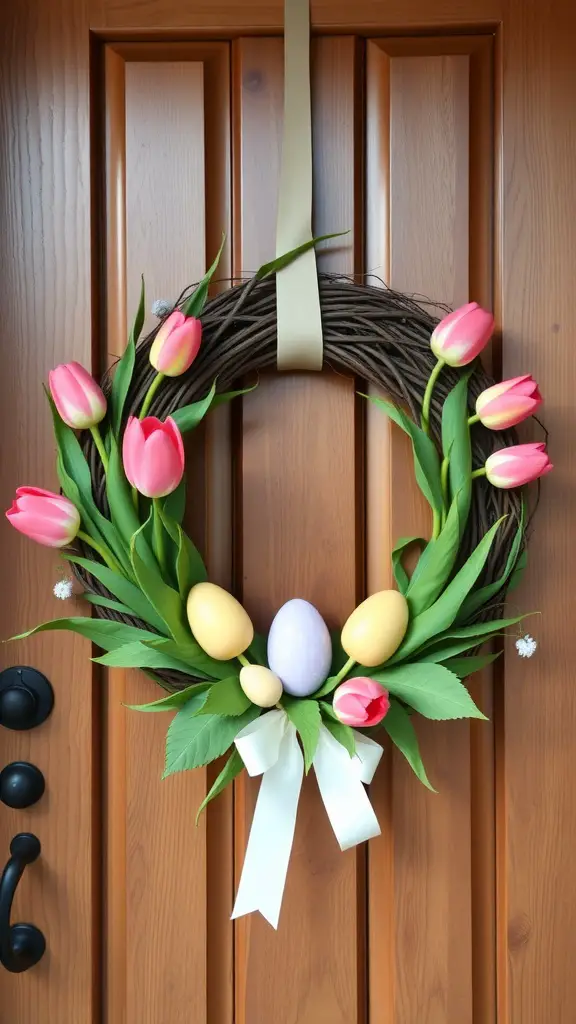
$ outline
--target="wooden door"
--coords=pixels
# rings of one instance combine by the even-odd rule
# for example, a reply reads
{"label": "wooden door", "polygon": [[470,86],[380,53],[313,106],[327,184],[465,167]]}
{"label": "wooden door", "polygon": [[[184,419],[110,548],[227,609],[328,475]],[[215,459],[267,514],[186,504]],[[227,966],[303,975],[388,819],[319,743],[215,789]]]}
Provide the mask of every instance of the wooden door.
{"label": "wooden door", "polygon": [[[29,758],[47,775],[47,796],[29,812],[0,808],[0,861],[15,832],[29,828],[40,836],[44,852],[18,887],[16,919],[32,919],[46,933],[49,952],[37,968],[19,976],[0,973],[0,1019],[11,1024],[523,1024],[568,1024],[576,1001],[574,953],[576,804],[572,766],[576,705],[573,695],[571,599],[576,562],[571,536],[573,394],[576,390],[573,215],[576,199],[575,65],[576,15],[570,0],[355,0],[313,0],[313,81],[316,233],[351,228],[349,239],[321,257],[322,269],[375,272],[396,287],[457,304],[472,298],[494,307],[500,331],[491,358],[506,376],[531,371],[542,385],[556,471],[545,483],[525,584],[514,600],[522,609],[540,608],[538,657],[525,664],[507,649],[504,670],[473,683],[491,724],[447,723],[419,730],[425,760],[440,794],[428,794],[389,751],[371,790],[383,835],[367,847],[339,853],[311,777],[306,783],[278,934],[256,916],[231,924],[229,916],[258,786],[244,780],[213,804],[197,830],[193,816],[213,773],[198,771],[160,781],[166,720],[127,711],[123,705],[154,698],[154,685],[133,673],[94,671],[88,643],[57,633],[2,650],[3,663],[36,665],[53,680],[57,703],[50,721],[31,734],[0,731],[1,762]],[[2,499],[6,506],[17,484],[55,485],[52,444],[39,382],[55,363],[73,358],[98,369],[121,350],[142,271],[151,297],[170,297],[201,273],[226,229],[223,276],[253,270],[273,254],[282,107],[282,0],[146,0],[23,0],[2,6],[0,126],[2,401]],[[195,476],[205,499],[194,508],[193,525],[215,580],[235,588],[261,628],[286,598],[306,596],[336,625],[364,593],[390,584],[390,546],[399,535],[416,532],[423,521],[402,439],[383,417],[366,411],[352,381],[327,370],[321,375],[267,375],[236,409],[216,413],[194,445]],[[2,528],[2,637],[62,612],[51,593],[57,560]]]}

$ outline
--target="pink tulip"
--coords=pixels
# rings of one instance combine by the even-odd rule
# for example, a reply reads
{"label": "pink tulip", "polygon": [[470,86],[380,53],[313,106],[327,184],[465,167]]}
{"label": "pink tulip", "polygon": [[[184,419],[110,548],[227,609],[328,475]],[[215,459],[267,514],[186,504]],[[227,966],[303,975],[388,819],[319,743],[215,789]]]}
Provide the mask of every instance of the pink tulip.
{"label": "pink tulip", "polygon": [[197,355],[201,344],[202,328],[201,321],[193,317],[187,317],[177,309],[167,318],[158,331],[151,348],[149,358],[152,365],[158,372],[170,377],[175,377],[181,375],[190,367]]}
{"label": "pink tulip", "polygon": [[335,691],[333,703],[333,709],[340,721],[344,724],[356,727],[368,727],[378,724],[386,715],[390,707],[388,692],[381,684],[368,677],[357,677],[348,680],[340,685]]}
{"label": "pink tulip", "polygon": [[529,374],[496,384],[482,392],[476,400],[476,414],[484,425],[491,429],[500,430],[512,427],[534,414],[542,403],[542,398],[539,392],[537,384]]}
{"label": "pink tulip", "polygon": [[485,466],[487,479],[496,487],[506,489],[520,487],[550,472],[553,468],[546,451],[546,445],[542,443],[528,443],[501,449],[493,453],[487,460]]}
{"label": "pink tulip", "polygon": [[162,497],[174,491],[182,479],[184,468],[184,449],[181,433],[174,420],[169,416],[164,423],[155,417],[147,417],[141,420],[135,417],[130,417],[124,434],[123,445],[123,460],[126,476],[130,484],[146,497],[157,498]]}
{"label": "pink tulip", "polygon": [[107,405],[103,392],[91,375],[77,361],[57,366],[49,375],[49,387],[57,409],[63,421],[71,427],[79,430],[93,427],[103,419],[106,413]]}
{"label": "pink tulip", "polygon": [[65,547],[73,541],[80,529],[80,515],[73,503],[65,497],[43,489],[32,487],[19,487],[16,492],[16,497],[10,509],[6,511],[7,520],[20,532],[39,543],[49,547],[60,548]]}
{"label": "pink tulip", "polygon": [[485,347],[493,333],[494,319],[491,313],[483,309],[474,301],[455,310],[442,319],[433,331],[430,341],[431,349],[437,358],[454,367],[461,367],[473,361]]}

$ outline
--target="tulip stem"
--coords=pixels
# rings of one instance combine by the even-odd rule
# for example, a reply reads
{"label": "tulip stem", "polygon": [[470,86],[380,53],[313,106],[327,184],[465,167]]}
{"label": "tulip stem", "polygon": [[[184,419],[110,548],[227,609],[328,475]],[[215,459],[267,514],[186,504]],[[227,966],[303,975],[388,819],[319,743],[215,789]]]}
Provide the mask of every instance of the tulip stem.
{"label": "tulip stem", "polygon": [[87,545],[94,549],[100,556],[106,565],[115,572],[125,577],[124,571],[108,550],[102,545],[95,541],[87,534],[81,530],[77,532],[77,537]]}
{"label": "tulip stem", "polygon": [[471,479],[474,479],[479,478],[486,475],[486,469],[484,466],[473,471],[471,475]]}
{"label": "tulip stem", "polygon": [[251,664],[243,653],[242,653],[237,656],[238,657],[238,661],[245,667],[247,667]]}
{"label": "tulip stem", "polygon": [[98,425],[95,425],[89,428],[98,451],[106,474],[108,471],[108,458],[102,438]]}
{"label": "tulip stem", "polygon": [[480,421],[480,415],[476,414],[468,418],[468,425],[470,426]]}
{"label": "tulip stem", "polygon": [[446,365],[444,359],[439,359],[432,371],[427,384],[422,403],[421,422],[422,429],[424,433],[429,434],[429,430],[430,408],[432,395],[435,384],[444,366]]}
{"label": "tulip stem", "polygon": [[432,540],[436,540],[441,532],[442,524],[442,517],[440,513],[435,509],[433,511],[433,521]]}
{"label": "tulip stem", "polygon": [[449,457],[444,457],[441,467],[441,488],[445,509],[448,509],[448,483],[449,461]]}
{"label": "tulip stem", "polygon": [[166,558],[164,538],[164,528],[161,516],[162,507],[160,499],[154,497],[153,502],[153,547],[155,556],[163,573],[166,574]]}
{"label": "tulip stem", "polygon": [[345,664],[335,676],[331,679],[334,689],[342,680],[354,666],[356,662],[354,658],[350,657]]}
{"label": "tulip stem", "polygon": [[152,382],[145,397],[140,411],[139,418],[141,420],[146,416],[150,408],[154,396],[165,376],[164,373],[157,373]]}

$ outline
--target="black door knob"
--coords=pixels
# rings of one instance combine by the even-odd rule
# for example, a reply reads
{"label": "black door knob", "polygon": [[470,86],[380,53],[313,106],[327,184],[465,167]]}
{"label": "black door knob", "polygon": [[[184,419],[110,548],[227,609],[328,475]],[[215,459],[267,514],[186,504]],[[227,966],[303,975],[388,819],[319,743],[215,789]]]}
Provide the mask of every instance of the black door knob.
{"label": "black door knob", "polygon": [[15,666],[0,672],[0,724],[14,730],[26,730],[31,729],[43,723],[52,711],[54,700],[53,690],[46,677],[35,669],[23,666]]}
{"label": "black door knob", "polygon": [[12,762],[4,767],[0,774],[0,801],[12,808],[23,809],[31,806],[40,800],[45,790],[45,780],[41,771],[35,766],[27,762]]}
{"label": "black door knob", "polygon": [[29,833],[21,833],[13,837],[10,847],[11,856],[5,867],[0,880],[0,962],[11,973],[22,973],[37,964],[44,954],[46,947],[45,939],[41,931],[33,925],[24,923],[11,924],[10,919],[13,899],[18,884],[27,865],[32,863],[40,856],[41,846],[37,837]]}

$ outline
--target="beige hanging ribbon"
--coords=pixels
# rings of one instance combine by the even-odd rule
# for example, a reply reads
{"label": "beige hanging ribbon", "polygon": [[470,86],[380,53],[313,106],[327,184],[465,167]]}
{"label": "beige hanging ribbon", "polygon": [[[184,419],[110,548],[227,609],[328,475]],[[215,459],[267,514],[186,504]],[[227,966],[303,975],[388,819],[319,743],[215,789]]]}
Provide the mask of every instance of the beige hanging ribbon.
{"label": "beige hanging ribbon", "polygon": [[[312,238],[311,218],[312,210],[312,147],[310,73],[310,19],[309,0],[285,0],[285,55],[284,124],[276,241],[276,257],[294,249]],[[277,365],[279,370],[322,370],[323,346],[320,301],[315,252],[313,247],[277,273]]]}

